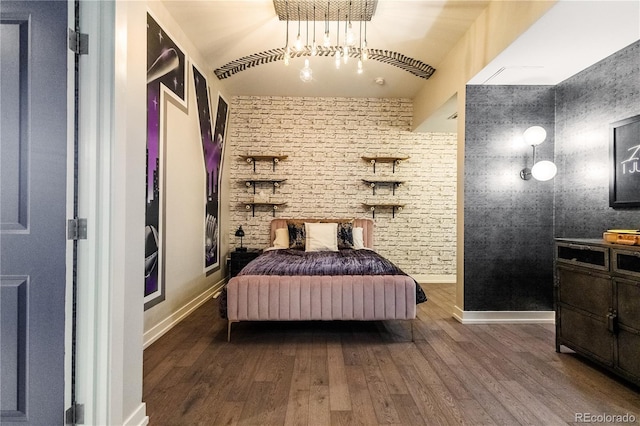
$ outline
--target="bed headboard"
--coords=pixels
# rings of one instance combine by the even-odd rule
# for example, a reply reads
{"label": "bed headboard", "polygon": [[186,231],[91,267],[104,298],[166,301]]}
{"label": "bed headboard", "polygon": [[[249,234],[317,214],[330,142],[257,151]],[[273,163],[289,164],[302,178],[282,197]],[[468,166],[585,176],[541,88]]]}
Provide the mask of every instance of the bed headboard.
{"label": "bed headboard", "polygon": [[367,248],[373,249],[374,238],[373,240],[374,221],[371,219],[364,218],[358,219],[286,219],[274,219],[271,221],[270,238],[270,244],[275,240],[275,230],[281,228],[287,228],[289,223],[315,223],[319,222],[330,223],[353,222],[353,227],[359,227],[363,228],[363,232],[364,246]]}

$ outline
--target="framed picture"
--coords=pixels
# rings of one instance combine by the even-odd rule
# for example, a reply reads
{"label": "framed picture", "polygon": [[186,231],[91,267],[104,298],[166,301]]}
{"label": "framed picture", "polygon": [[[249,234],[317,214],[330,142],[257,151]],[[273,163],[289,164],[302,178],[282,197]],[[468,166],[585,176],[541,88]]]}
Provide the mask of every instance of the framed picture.
{"label": "framed picture", "polygon": [[617,208],[640,207],[640,115],[615,122],[610,124],[610,162],[611,166],[610,181],[610,207]]}

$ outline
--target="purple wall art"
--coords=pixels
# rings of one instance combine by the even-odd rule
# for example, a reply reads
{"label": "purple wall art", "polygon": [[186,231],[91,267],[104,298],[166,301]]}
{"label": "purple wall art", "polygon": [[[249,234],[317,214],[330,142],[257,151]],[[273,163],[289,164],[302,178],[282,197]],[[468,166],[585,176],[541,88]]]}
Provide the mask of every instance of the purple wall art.
{"label": "purple wall art", "polygon": [[147,14],[147,145],[146,168],[145,271],[144,298],[144,309],[146,310],[164,300],[165,296],[163,277],[163,220],[162,216],[164,169],[162,125],[166,115],[164,98],[167,93],[185,108],[187,104],[186,77],[187,67],[185,54],[159,25],[150,14]]}

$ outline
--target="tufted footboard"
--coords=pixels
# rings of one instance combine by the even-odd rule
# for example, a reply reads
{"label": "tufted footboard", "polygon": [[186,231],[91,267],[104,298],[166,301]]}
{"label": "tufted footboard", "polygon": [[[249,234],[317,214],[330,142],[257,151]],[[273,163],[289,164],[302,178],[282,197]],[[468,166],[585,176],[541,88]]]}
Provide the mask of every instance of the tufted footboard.
{"label": "tufted footboard", "polygon": [[229,323],[229,339],[231,323],[241,321],[340,320],[372,320],[413,319],[416,315],[416,285],[414,280],[408,276],[398,275],[354,276],[350,275],[336,276],[283,276],[245,275],[232,278],[227,285],[227,312]]}

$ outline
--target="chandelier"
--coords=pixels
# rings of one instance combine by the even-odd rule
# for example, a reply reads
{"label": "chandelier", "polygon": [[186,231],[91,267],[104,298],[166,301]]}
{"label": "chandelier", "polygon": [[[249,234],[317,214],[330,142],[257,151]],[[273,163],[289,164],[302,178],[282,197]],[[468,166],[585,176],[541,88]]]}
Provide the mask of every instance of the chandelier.
{"label": "chandelier", "polygon": [[[363,73],[364,63],[368,60],[374,60],[398,67],[420,78],[428,79],[436,71],[432,66],[394,51],[370,48],[367,44],[367,24],[374,16],[378,0],[273,0],[274,9],[280,21],[286,21],[285,46],[243,57],[214,70],[215,75],[221,80],[252,67],[281,60],[288,66],[293,57],[305,57],[304,67],[300,72],[300,79],[305,82],[312,81],[313,75],[309,58],[316,57],[334,57],[336,69],[348,64],[350,57],[357,61],[356,69],[358,74]],[[295,38],[290,36],[290,24],[297,24],[297,32]],[[317,26],[323,26],[322,41],[316,37]]]}
{"label": "chandelier", "polygon": [[[274,8],[279,19],[287,22],[283,60],[287,66],[293,54],[309,56],[334,56],[337,70],[343,60],[346,65],[350,56],[358,57],[357,68],[358,73],[363,73],[363,64],[368,58],[368,53],[366,37],[367,31],[366,23],[371,20],[376,8],[377,0],[310,1],[306,0],[273,0]],[[295,41],[292,46],[289,41],[289,22],[298,20],[298,31]],[[301,80],[305,82],[312,80],[312,71],[309,65],[309,59],[305,59],[305,66],[300,73]],[[323,41],[320,45],[316,39],[316,25],[319,21],[324,24]],[[302,21],[306,23],[306,43],[302,43],[301,28]],[[332,44],[331,23],[335,23],[334,44]],[[353,22],[358,23],[359,37],[355,36]],[[312,41],[309,43],[309,22],[312,22]],[[343,33],[342,44],[340,38]],[[363,22],[364,24],[364,38],[363,35]]]}

